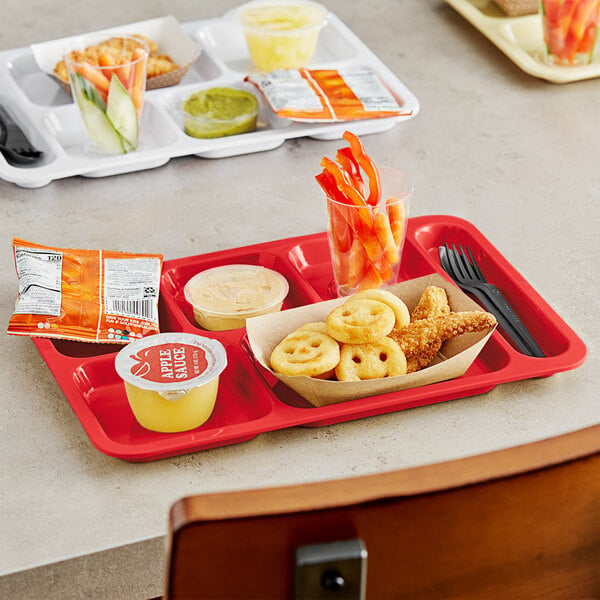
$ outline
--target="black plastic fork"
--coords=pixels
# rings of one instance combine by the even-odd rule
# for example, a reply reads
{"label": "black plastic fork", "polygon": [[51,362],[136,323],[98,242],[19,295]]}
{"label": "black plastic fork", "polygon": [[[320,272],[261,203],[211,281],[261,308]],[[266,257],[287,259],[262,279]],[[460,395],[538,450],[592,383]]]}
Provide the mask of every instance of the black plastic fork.
{"label": "black plastic fork", "polygon": [[497,287],[486,280],[470,249],[466,246],[467,254],[461,245],[459,251],[454,244],[451,249],[447,244],[439,247],[439,257],[443,268],[462,289],[476,297],[484,307],[496,317],[500,325],[517,346],[521,352],[531,356],[544,357],[545,355],[535,340],[526,328],[508,302]]}

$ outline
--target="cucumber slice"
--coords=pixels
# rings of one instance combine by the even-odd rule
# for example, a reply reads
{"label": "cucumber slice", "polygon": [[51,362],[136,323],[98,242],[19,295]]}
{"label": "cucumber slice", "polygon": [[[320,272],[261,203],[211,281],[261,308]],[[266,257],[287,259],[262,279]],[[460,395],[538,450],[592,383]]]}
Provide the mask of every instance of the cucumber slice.
{"label": "cucumber slice", "polygon": [[76,98],[85,125],[88,133],[94,145],[104,152],[112,155],[125,153],[125,151],[120,134],[116,131],[104,110],[105,103],[92,84],[79,74],[76,73],[77,81],[77,85],[75,86]]}
{"label": "cucumber slice", "polygon": [[74,78],[75,76],[76,89],[83,97],[97,105],[101,110],[106,111],[106,104],[94,85],[80,73],[73,73]]}
{"label": "cucumber slice", "polygon": [[135,106],[129,94],[116,75],[113,74],[109,88],[106,112],[107,116],[116,130],[125,140],[124,148],[134,149],[137,145],[139,132],[138,117]]}

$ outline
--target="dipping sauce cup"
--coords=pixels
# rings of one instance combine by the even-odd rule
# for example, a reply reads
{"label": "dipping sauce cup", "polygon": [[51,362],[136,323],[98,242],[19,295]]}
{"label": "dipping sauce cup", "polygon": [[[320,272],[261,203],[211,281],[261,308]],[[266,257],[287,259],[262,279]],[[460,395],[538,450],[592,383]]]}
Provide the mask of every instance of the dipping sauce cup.
{"label": "dipping sauce cup", "polygon": [[220,266],[200,272],[189,280],[184,287],[184,294],[187,301],[192,305],[196,322],[203,328],[212,331],[223,331],[244,327],[248,318],[280,310],[289,290],[289,283],[279,272],[261,266],[246,264],[233,264]]}
{"label": "dipping sauce cup", "polygon": [[550,64],[568,66],[579,66],[600,63],[600,44],[598,30],[600,23],[600,0],[540,0],[540,10],[544,37],[546,62]]}
{"label": "dipping sauce cup", "polygon": [[413,188],[410,178],[402,172],[389,168],[378,168],[382,192],[378,206],[359,206],[339,202],[328,196],[326,198],[328,217],[328,238],[337,296],[347,296],[361,290],[377,288],[383,285],[389,285],[397,281],[406,233],[406,225]]}
{"label": "dipping sauce cup", "polygon": [[105,35],[101,37],[87,37],[66,49],[64,57],[73,97],[79,109],[88,138],[96,152],[105,155],[118,155],[134,151],[138,147],[140,122],[147,73],[148,45],[137,37],[123,36],[110,38]]}
{"label": "dipping sauce cup", "polygon": [[259,107],[258,100],[254,94],[246,90],[224,87],[218,87],[198,91],[188,96],[182,104],[182,110],[184,130],[188,136],[199,138],[217,138],[250,132],[256,130]]}
{"label": "dipping sauce cup", "polygon": [[160,432],[173,432],[186,431],[200,426],[210,418],[216,402],[220,375],[227,365],[226,351],[221,343],[215,340],[191,334],[179,333],[164,333],[146,337],[131,343],[120,350],[115,359],[115,369],[124,382],[128,400],[134,415],[139,424],[149,430]]}
{"label": "dipping sauce cup", "polygon": [[237,12],[238,18],[244,33],[251,57],[258,70],[267,72],[279,69],[292,69],[306,66],[314,55],[321,31],[327,20],[327,10],[321,5],[309,0],[255,0],[242,5]]}

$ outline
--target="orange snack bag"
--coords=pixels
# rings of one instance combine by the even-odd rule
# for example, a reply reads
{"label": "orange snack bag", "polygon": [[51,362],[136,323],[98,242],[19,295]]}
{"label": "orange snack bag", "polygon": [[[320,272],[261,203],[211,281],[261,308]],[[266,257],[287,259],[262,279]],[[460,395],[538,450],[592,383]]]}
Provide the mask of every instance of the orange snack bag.
{"label": "orange snack bag", "polygon": [[39,245],[14,237],[13,244],[16,271],[19,281],[19,294],[14,313],[9,322],[8,334],[47,337],[91,342],[124,343],[159,332],[158,315],[158,302],[163,256],[156,254],[135,254],[113,251],[57,248]]}
{"label": "orange snack bag", "polygon": [[352,67],[344,69],[330,69],[310,70],[305,68],[282,70],[250,75],[245,78],[263,92],[271,107],[278,116],[288,118],[295,121],[316,122],[332,122],[364,119],[383,118],[404,115],[410,115],[412,111],[403,110],[401,105],[377,74],[367,68]]}

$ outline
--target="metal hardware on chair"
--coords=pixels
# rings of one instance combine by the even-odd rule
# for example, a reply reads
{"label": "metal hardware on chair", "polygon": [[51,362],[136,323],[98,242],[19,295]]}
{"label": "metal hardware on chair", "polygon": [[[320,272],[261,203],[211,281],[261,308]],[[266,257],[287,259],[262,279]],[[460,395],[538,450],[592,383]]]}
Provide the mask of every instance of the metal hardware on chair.
{"label": "metal hardware on chair", "polygon": [[312,545],[299,546],[296,550],[295,589],[295,600],[323,600],[331,598],[349,600],[364,600],[366,593],[366,573],[367,551],[364,542],[360,538]]}

